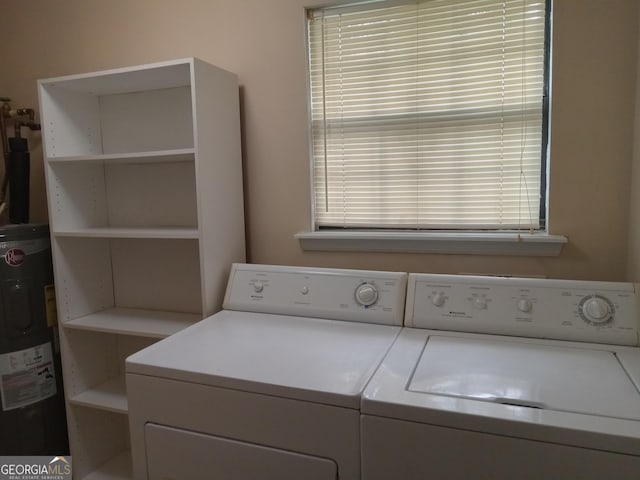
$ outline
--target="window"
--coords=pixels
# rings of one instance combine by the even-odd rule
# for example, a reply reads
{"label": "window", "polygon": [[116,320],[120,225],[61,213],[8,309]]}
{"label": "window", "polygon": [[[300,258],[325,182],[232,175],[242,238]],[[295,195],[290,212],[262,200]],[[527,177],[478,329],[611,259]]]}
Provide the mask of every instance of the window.
{"label": "window", "polygon": [[544,230],[548,101],[548,0],[431,0],[415,2],[368,2],[357,5],[309,10],[308,19],[314,221],[316,229],[331,228],[377,229]]}

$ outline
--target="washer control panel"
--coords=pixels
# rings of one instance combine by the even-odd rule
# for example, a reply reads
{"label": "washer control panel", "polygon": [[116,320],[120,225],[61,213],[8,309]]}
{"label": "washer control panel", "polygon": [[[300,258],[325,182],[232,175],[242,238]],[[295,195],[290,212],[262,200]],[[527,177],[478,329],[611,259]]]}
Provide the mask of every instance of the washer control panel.
{"label": "washer control panel", "polygon": [[405,301],[407,274],[403,273],[338,269],[274,266],[268,265],[234,264],[230,274],[224,304],[225,309],[232,310],[300,316],[402,326]]}
{"label": "washer control panel", "polygon": [[405,326],[421,328],[521,336],[625,345],[639,345],[638,307],[638,297],[636,285],[629,283],[601,282],[451,275],[411,274],[409,278],[405,316]]}

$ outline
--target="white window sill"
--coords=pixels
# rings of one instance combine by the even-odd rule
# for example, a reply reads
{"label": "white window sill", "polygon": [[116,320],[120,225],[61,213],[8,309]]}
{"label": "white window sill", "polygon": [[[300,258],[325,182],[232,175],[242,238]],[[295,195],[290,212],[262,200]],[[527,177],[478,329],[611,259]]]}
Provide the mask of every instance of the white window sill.
{"label": "white window sill", "polygon": [[543,233],[491,232],[464,233],[454,232],[399,232],[322,230],[324,231],[300,232],[294,236],[300,241],[302,249],[308,251],[344,251],[377,252],[429,253],[446,254],[502,255],[521,256],[559,256],[563,247],[568,241],[565,236]]}

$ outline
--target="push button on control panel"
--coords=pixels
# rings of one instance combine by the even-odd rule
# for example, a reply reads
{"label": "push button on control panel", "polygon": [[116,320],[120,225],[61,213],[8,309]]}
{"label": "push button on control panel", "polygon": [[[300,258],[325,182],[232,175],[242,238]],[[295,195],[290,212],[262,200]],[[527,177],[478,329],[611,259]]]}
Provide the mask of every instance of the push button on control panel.
{"label": "push button on control panel", "polygon": [[474,296],[473,298],[472,296],[472,304],[475,309],[480,310],[486,310],[487,308],[487,301],[485,297],[478,296]]}

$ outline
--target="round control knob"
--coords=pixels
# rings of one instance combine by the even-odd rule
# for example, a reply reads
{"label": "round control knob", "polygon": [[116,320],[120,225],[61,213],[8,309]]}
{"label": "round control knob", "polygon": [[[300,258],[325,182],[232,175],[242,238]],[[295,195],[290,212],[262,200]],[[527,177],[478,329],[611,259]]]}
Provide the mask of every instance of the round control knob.
{"label": "round control knob", "polygon": [[371,306],[377,301],[378,297],[378,292],[377,288],[373,285],[369,283],[363,283],[356,288],[355,295],[355,299],[357,303],[363,306]]}
{"label": "round control knob", "polygon": [[259,293],[263,291],[264,286],[263,282],[259,281],[255,281],[253,284],[253,288],[256,293]]}
{"label": "round control knob", "polygon": [[529,299],[523,298],[522,298],[518,300],[517,305],[518,310],[524,313],[529,313],[532,311],[533,307],[532,303]]}
{"label": "round control knob", "polygon": [[479,310],[483,310],[487,308],[487,303],[485,298],[483,297],[473,297],[472,302],[473,306],[477,309]]}
{"label": "round control knob", "polygon": [[581,304],[581,314],[585,320],[593,324],[603,324],[612,319],[613,307],[607,299],[597,296],[584,298]]}
{"label": "round control knob", "polygon": [[435,306],[440,307],[444,305],[445,301],[445,296],[441,293],[440,292],[433,294],[431,297],[431,303]]}

